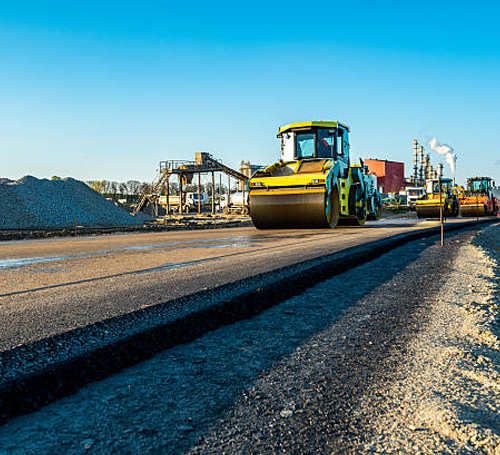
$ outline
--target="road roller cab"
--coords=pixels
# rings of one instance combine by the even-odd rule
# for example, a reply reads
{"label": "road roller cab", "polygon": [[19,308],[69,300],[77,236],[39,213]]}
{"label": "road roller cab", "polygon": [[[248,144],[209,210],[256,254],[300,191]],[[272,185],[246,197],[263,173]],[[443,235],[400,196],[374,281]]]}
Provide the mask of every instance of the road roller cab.
{"label": "road roller cab", "polygon": [[498,203],[497,198],[493,196],[493,189],[494,183],[490,177],[477,177],[467,179],[467,189],[463,192],[463,196],[460,200],[460,208],[462,216],[466,217],[471,216],[479,216],[496,215],[498,212]]}
{"label": "road roller cab", "polygon": [[293,162],[306,160],[325,159],[338,161],[343,164],[344,169],[348,167],[349,159],[349,128],[345,125],[335,122],[321,122],[307,122],[290,124],[280,128],[278,136],[281,140],[281,163]]}
{"label": "road roller cab", "polygon": [[[250,215],[255,226],[259,228],[312,228],[335,227],[340,218],[349,218],[362,225],[370,213],[368,201],[370,188],[367,184],[369,177],[363,164],[350,166],[349,127],[338,122],[322,121],[312,121],[286,125],[279,129],[278,137],[281,141],[281,155],[279,161],[256,173],[249,182]],[[377,206],[371,211],[377,215]]]}
{"label": "road roller cab", "polygon": [[[426,193],[416,200],[416,210],[418,218],[438,218],[440,215],[441,205],[443,210],[442,212],[444,217],[454,217],[458,216],[459,210],[459,201],[453,189],[453,181],[448,178],[443,178],[439,179],[428,179],[426,182]],[[440,188],[440,180],[441,182],[441,191]]]}

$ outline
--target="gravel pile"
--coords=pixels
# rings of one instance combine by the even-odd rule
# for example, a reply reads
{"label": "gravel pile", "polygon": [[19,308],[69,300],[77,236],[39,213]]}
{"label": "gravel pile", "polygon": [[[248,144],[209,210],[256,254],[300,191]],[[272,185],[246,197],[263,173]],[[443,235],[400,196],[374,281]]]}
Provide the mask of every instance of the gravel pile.
{"label": "gravel pile", "polygon": [[96,227],[141,225],[142,221],[135,218],[124,210],[119,208],[82,182],[71,178],[53,181],[46,179],[40,179],[30,176],[26,176],[18,180],[0,179],[0,229],[36,229],[65,228],[74,226],[76,217],[78,225]]}

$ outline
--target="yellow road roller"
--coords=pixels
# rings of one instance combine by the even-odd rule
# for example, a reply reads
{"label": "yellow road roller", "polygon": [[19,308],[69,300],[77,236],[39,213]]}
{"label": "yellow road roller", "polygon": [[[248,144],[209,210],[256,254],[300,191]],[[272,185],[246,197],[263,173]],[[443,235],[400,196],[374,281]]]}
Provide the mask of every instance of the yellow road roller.
{"label": "yellow road roller", "polygon": [[460,212],[463,217],[480,216],[497,216],[499,209],[498,200],[493,194],[494,183],[490,177],[477,177],[467,179],[467,188],[460,199]]}
{"label": "yellow road roller", "polygon": [[453,190],[453,181],[448,178],[441,178],[441,198],[440,200],[439,179],[428,179],[426,182],[426,193],[416,200],[415,207],[418,218],[440,218],[440,207],[442,206],[444,217],[456,217],[459,213],[459,201],[457,196]]}
{"label": "yellow road roller", "polygon": [[309,121],[289,124],[279,129],[278,137],[281,141],[281,155],[279,161],[255,173],[248,182],[250,215],[254,225],[260,229],[283,228],[333,228],[340,222],[363,225],[367,219],[380,219],[382,202],[373,177],[369,175],[363,163],[350,165],[349,127],[336,121]]}

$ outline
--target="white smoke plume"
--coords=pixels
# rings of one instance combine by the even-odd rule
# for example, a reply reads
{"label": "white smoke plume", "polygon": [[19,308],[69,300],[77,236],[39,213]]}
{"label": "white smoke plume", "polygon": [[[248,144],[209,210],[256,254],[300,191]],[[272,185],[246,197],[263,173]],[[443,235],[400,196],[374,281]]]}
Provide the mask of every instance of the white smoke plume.
{"label": "white smoke plume", "polygon": [[431,149],[435,151],[439,154],[445,156],[445,159],[449,166],[451,171],[452,175],[455,176],[456,166],[456,162],[457,158],[454,152],[453,148],[446,144],[442,144],[434,137],[428,143]]}

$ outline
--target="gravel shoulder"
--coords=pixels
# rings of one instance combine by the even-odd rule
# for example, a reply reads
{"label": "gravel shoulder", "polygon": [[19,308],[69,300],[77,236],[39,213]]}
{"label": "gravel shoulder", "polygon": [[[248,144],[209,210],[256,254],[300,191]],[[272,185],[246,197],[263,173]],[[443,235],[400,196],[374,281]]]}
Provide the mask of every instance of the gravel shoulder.
{"label": "gravel shoulder", "polygon": [[499,291],[500,227],[493,226],[483,230],[472,242],[461,247],[448,277],[431,305],[427,323],[412,342],[407,355],[408,362],[405,368],[401,368],[392,385],[384,390],[373,400],[368,399],[359,406],[359,413],[370,417],[376,408],[378,417],[369,428],[364,448],[368,453],[393,454],[402,453],[441,454],[500,454],[500,362]]}
{"label": "gravel shoulder", "polygon": [[495,226],[486,229],[474,238],[463,234],[454,237],[443,249],[432,246],[394,278],[348,309],[335,324],[278,364],[255,384],[209,433],[187,452],[191,454],[239,453],[442,454],[479,454],[498,455],[500,451],[500,349],[498,319],[498,269],[500,228]]}

